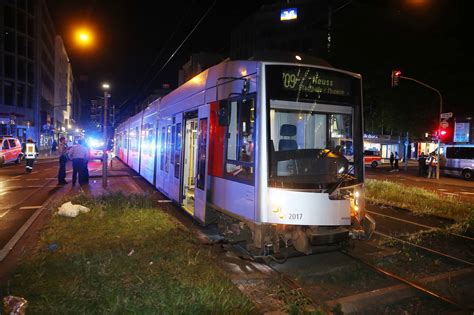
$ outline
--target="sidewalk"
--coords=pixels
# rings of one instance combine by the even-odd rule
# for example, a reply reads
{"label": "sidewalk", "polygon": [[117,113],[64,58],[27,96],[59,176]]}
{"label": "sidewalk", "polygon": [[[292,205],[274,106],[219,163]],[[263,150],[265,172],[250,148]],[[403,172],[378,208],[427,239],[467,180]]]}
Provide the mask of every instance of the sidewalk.
{"label": "sidewalk", "polygon": [[430,179],[418,176],[418,166],[410,162],[406,171],[405,169],[405,165],[400,163],[399,168],[401,169],[397,172],[390,172],[390,165],[382,165],[374,169],[366,166],[366,178],[369,179],[386,180],[421,188],[431,190],[443,196],[452,196],[468,202],[474,202],[474,181],[467,181],[463,179],[454,177],[440,176],[440,180],[434,179]]}

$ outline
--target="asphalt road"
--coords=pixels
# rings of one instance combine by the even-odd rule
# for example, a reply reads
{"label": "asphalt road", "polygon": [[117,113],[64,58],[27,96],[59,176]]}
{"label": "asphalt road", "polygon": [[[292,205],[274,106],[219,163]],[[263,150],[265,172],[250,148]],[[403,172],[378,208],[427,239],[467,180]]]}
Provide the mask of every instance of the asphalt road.
{"label": "asphalt road", "polygon": [[[1,250],[36,210],[62,186],[57,186],[57,175],[59,164],[57,159],[38,159],[35,163],[31,174],[25,173],[25,165],[23,161],[20,165],[11,164],[0,167],[0,248]],[[101,168],[101,161],[91,161],[88,166],[90,171]],[[68,161],[66,181],[71,181],[72,163]]]}

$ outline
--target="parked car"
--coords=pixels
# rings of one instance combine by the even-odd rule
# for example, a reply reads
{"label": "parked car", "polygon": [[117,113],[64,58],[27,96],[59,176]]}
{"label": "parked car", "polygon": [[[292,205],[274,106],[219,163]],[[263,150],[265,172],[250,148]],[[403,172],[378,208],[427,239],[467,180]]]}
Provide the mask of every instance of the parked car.
{"label": "parked car", "polygon": [[441,146],[440,167],[441,173],[446,175],[461,176],[466,180],[472,180],[474,176],[474,144],[451,144]]}
{"label": "parked car", "polygon": [[0,165],[2,165],[13,162],[17,164],[19,163],[23,155],[20,141],[16,138],[11,136],[4,136],[0,135],[0,149],[1,147],[0,156]]}
{"label": "parked car", "polygon": [[375,168],[379,165],[381,164],[381,159],[380,152],[378,151],[365,150],[364,153],[364,163],[365,165],[369,165],[373,168]]}

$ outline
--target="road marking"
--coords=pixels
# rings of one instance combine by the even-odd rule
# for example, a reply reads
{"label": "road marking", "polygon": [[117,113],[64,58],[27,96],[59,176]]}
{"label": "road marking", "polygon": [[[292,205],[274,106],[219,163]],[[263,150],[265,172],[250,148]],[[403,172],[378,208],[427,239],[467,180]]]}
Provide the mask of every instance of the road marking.
{"label": "road marking", "polygon": [[5,213],[0,214],[0,218],[2,218],[11,210],[8,210],[4,212]]}
{"label": "road marking", "polygon": [[459,192],[462,194],[470,195],[474,195],[474,192]]}
{"label": "road marking", "polygon": [[18,208],[21,210],[36,209],[40,208],[42,206],[25,206]]}
{"label": "road marking", "polygon": [[442,188],[437,190],[441,191],[447,191],[449,189],[444,189],[443,190]]}

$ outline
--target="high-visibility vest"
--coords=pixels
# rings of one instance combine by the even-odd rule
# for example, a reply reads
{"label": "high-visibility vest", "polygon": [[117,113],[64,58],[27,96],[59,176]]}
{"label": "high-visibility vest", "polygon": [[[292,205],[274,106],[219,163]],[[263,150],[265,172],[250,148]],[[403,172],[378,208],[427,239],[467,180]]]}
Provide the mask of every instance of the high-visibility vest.
{"label": "high-visibility vest", "polygon": [[34,159],[36,158],[36,154],[35,145],[34,143],[26,143],[26,150],[25,157],[28,159]]}

